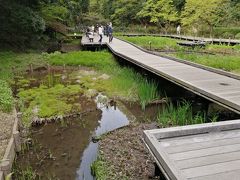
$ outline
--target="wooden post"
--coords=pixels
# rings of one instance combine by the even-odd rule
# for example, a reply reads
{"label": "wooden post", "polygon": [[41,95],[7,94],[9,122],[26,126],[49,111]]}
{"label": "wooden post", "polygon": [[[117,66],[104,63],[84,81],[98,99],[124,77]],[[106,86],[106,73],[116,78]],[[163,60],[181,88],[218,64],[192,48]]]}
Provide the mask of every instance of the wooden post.
{"label": "wooden post", "polygon": [[48,73],[49,72],[50,72],[51,69],[49,64],[47,64]]}
{"label": "wooden post", "polygon": [[30,72],[32,75],[33,71],[33,65],[32,64],[28,65],[30,66]]}
{"label": "wooden post", "polygon": [[231,38],[229,37],[228,47],[229,45],[230,47],[231,42]]}

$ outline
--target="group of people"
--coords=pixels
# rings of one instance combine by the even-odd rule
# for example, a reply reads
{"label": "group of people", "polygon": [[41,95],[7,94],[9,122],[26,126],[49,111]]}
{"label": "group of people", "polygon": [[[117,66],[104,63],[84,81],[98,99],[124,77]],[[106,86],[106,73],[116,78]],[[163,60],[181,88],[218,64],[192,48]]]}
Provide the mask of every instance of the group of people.
{"label": "group of people", "polygon": [[98,25],[98,24],[95,26],[88,27],[86,32],[86,36],[88,37],[90,42],[93,42],[95,33],[97,33],[98,34],[100,38],[98,42],[101,43],[102,43],[103,36],[106,35],[109,39],[109,43],[111,43],[113,39],[113,29],[111,21],[110,24],[109,22],[106,26]]}

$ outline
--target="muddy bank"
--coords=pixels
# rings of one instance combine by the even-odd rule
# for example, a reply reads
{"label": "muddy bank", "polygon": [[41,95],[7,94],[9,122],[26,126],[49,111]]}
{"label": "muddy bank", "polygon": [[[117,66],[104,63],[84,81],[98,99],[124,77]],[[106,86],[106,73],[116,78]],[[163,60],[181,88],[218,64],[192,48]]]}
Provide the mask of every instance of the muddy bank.
{"label": "muddy bank", "polygon": [[148,124],[142,123],[133,123],[128,126],[114,131],[105,136],[100,142],[99,145],[100,158],[104,160],[108,166],[107,173],[107,179],[121,180],[122,179],[130,179],[134,180],[139,179],[151,179],[154,174],[154,165],[150,155],[144,144],[142,140],[143,130],[158,128],[155,123]]}

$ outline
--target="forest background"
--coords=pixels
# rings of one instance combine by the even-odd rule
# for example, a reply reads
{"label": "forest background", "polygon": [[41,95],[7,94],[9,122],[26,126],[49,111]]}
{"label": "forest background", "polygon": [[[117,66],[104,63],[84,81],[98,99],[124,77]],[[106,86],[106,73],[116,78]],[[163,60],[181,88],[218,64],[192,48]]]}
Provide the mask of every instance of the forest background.
{"label": "forest background", "polygon": [[0,0],[0,44],[1,48],[6,48],[13,47],[22,48],[29,47],[34,48],[41,47],[41,45],[52,40],[58,40],[67,35],[73,33],[80,33],[84,32],[87,26],[99,24],[104,25],[109,22],[113,22],[114,32],[137,33],[150,33],[154,34],[161,33],[175,33],[177,25],[181,25],[182,29],[182,34],[192,35],[194,31],[199,36],[229,38],[240,38],[240,0],[7,0],[9,1]]}

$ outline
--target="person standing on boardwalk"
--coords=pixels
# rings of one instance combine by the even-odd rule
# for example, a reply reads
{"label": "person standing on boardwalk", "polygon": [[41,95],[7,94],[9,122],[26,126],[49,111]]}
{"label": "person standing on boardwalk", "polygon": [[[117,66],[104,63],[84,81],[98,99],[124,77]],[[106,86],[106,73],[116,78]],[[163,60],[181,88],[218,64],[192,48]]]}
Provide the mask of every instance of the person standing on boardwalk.
{"label": "person standing on boardwalk", "polygon": [[102,43],[103,33],[103,27],[100,25],[98,29],[98,33],[100,37],[99,42],[100,43]]}
{"label": "person standing on boardwalk", "polygon": [[181,28],[179,24],[177,27],[177,35],[180,35],[181,31]]}
{"label": "person standing on boardwalk", "polygon": [[108,28],[109,42],[110,44],[112,42],[113,38],[113,30],[112,26],[109,25]]}

